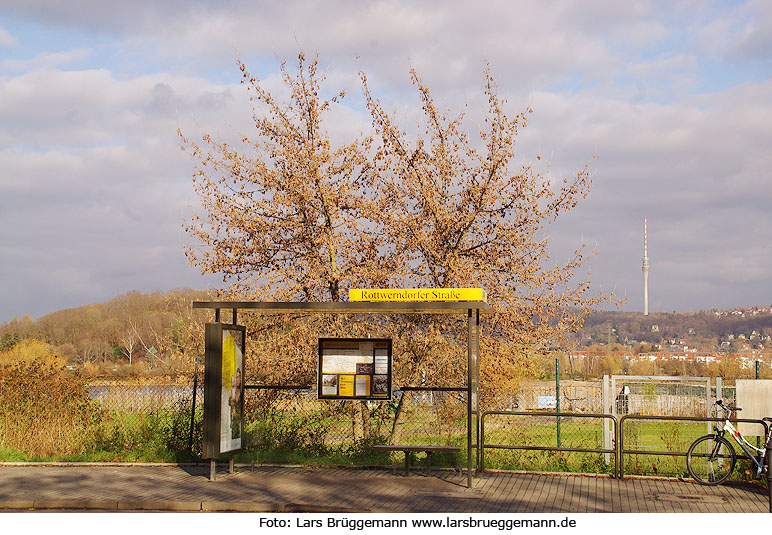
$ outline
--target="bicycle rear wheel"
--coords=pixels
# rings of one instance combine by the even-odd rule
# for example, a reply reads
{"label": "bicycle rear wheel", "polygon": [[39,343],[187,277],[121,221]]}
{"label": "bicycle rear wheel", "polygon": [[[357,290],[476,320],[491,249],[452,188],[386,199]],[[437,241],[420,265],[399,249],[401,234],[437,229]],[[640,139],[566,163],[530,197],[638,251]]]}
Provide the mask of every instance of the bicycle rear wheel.
{"label": "bicycle rear wheel", "polygon": [[736,454],[731,444],[725,439],[717,435],[706,435],[696,440],[687,451],[687,468],[692,477],[701,484],[710,485],[717,485],[728,479],[734,469],[736,461]]}

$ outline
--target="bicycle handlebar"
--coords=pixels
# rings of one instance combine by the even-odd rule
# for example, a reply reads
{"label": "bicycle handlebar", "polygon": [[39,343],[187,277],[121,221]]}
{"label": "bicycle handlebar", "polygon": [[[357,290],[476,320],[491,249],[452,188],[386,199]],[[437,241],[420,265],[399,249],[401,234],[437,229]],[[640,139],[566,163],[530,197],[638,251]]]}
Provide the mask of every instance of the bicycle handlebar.
{"label": "bicycle handlebar", "polygon": [[723,400],[718,400],[714,403],[723,409],[728,411],[731,412],[738,412],[742,410],[741,408],[733,406],[725,405],[723,404]]}

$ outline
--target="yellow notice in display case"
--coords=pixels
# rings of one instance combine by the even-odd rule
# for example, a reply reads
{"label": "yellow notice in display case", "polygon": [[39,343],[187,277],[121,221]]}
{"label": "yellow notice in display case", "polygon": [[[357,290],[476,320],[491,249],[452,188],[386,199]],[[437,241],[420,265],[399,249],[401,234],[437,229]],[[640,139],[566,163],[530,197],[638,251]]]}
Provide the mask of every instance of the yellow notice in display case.
{"label": "yellow notice in display case", "polygon": [[342,397],[354,397],[355,378],[355,374],[341,374],[338,378],[338,395]]}
{"label": "yellow notice in display case", "polygon": [[421,289],[349,289],[349,301],[466,301],[487,302],[487,293],[481,288],[425,288]]}

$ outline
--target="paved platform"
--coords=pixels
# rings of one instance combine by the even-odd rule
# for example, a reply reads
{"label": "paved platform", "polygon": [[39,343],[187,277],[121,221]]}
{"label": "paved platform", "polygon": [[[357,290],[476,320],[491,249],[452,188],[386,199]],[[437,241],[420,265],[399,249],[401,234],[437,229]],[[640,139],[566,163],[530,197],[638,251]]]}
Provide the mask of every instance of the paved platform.
{"label": "paved platform", "polygon": [[588,513],[607,512],[660,513],[762,513],[770,511],[766,487],[739,485],[708,487],[675,479],[626,478],[621,481],[604,476],[555,475],[531,473],[487,473],[475,479],[475,487],[467,490],[465,473],[437,470],[430,477],[417,471],[406,478],[400,470],[352,469],[317,469],[274,467],[238,467],[233,475],[221,466],[215,482],[208,481],[209,467],[165,465],[146,466],[19,466],[0,465],[0,508],[6,511],[36,509],[198,511],[309,512],[408,512],[529,513],[552,512]]}

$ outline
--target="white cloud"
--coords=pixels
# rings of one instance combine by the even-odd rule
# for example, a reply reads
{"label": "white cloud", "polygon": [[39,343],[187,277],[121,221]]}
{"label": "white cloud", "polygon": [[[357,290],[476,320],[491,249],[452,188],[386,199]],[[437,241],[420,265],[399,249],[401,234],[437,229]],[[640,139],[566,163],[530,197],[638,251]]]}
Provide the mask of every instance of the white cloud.
{"label": "white cloud", "polygon": [[84,48],[77,49],[60,52],[46,53],[39,54],[29,60],[7,59],[0,63],[0,70],[12,72],[20,72],[34,70],[41,70],[50,69],[66,65],[86,59],[90,56],[91,50]]}
{"label": "white cloud", "polygon": [[748,0],[737,5],[717,3],[717,15],[707,20],[699,20],[700,24],[691,24],[688,29],[689,36],[700,53],[711,59],[733,64],[758,61],[759,60],[768,61],[771,56],[772,41],[769,39],[772,34],[772,4],[765,0]]}
{"label": "white cloud", "polygon": [[[0,121],[10,127],[0,130],[0,145],[38,147],[55,146],[84,147],[95,145],[115,145],[148,138],[173,137],[178,119],[219,117],[224,120],[236,121],[244,116],[228,108],[245,106],[246,100],[242,87],[217,86],[201,79],[175,77],[161,74],[121,80],[105,69],[76,71],[34,70],[0,81]],[[248,121],[241,120],[240,127],[246,125]]]}
{"label": "white cloud", "polygon": [[11,47],[17,45],[17,41],[14,36],[4,29],[0,27],[0,47]]}
{"label": "white cloud", "polygon": [[[652,266],[650,286],[658,291],[657,310],[694,309],[741,303],[767,303],[772,297],[766,285],[764,270],[772,261],[768,248],[772,191],[769,187],[772,158],[767,148],[772,144],[772,134],[765,126],[772,118],[772,84],[768,81],[668,105],[651,103],[636,106],[591,95],[573,96],[538,93],[534,99],[535,116],[525,134],[528,146],[554,147],[561,152],[553,159],[553,170],[559,175],[578,169],[596,145],[599,158],[592,191],[587,201],[551,231],[557,252],[576,245],[580,233],[591,243],[598,242],[599,255],[591,260],[593,280],[610,288],[611,282],[628,291],[630,310],[640,310],[642,238],[642,218],[649,216],[649,250]],[[707,285],[710,291],[696,291],[700,285]]]}
{"label": "white cloud", "polygon": [[[189,180],[194,165],[179,149],[176,127],[192,138],[205,131],[232,141],[253,129],[244,87],[239,86],[234,59],[239,55],[270,90],[281,92],[276,59],[287,59],[291,72],[299,45],[310,56],[318,50],[330,93],[346,87],[350,94],[330,117],[331,135],[345,139],[369,128],[356,73],[361,67],[388,109],[394,109],[406,128],[413,128],[417,99],[406,72],[414,65],[439,102],[457,111],[467,101],[472,122],[480,116],[482,71],[487,58],[512,115],[530,104],[536,110],[518,139],[518,156],[528,161],[540,153],[555,178],[573,174],[589,162],[596,178],[589,198],[550,231],[558,258],[577,244],[582,234],[600,253],[591,260],[593,282],[629,293],[631,310],[639,307],[642,218],[649,215],[652,309],[706,308],[733,299],[772,302],[762,267],[772,263],[768,247],[770,193],[772,98],[771,82],[748,82],[714,94],[692,95],[703,75],[705,58],[727,57],[732,51],[755,58],[769,18],[749,19],[749,15],[771,12],[762,1],[719,9],[721,17],[689,18],[694,6],[678,5],[665,14],[661,4],[644,2],[505,2],[418,4],[398,0],[371,3],[329,2],[240,3],[160,2],[146,1],[123,5],[85,1],[77,11],[55,3],[27,1],[10,6],[15,15],[113,38],[109,46],[131,69],[100,62],[105,51],[98,42],[81,49],[64,44],[26,60],[3,60],[0,81],[0,233],[0,279],[16,281],[14,302],[0,296],[14,315],[43,288],[54,298],[59,288],[70,288],[70,298],[106,299],[131,289],[164,289],[203,280],[184,264],[182,220],[188,205],[198,205]],[[93,69],[64,69],[83,61],[97,63]],[[146,58],[163,68],[145,68]]]}
{"label": "white cloud", "polygon": [[0,279],[18,281],[0,292],[4,320],[22,312],[37,314],[80,303],[70,301],[78,296],[84,301],[103,300],[129,289],[162,290],[180,286],[206,287],[214,283],[213,277],[203,277],[186,265],[182,244],[187,241],[181,226],[188,205],[197,203],[191,187],[192,164],[180,148],[175,129],[181,125],[190,136],[199,137],[197,121],[226,130],[242,130],[250,124],[248,107],[241,87],[234,88],[241,98],[231,96],[232,88],[202,81],[161,75],[118,80],[107,70],[75,71],[37,70],[0,81],[0,146],[7,147],[0,151],[0,241],[2,252]]}

